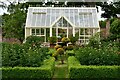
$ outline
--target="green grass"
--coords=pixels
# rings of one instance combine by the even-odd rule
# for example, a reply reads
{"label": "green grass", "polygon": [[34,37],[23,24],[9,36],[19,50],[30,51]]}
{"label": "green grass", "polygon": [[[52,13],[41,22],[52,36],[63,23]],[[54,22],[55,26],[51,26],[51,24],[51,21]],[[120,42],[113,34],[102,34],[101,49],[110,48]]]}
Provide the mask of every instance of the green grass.
{"label": "green grass", "polygon": [[54,78],[68,78],[68,68],[66,62],[66,60],[64,64],[60,64],[62,63],[60,61],[56,61],[55,65],[56,63],[55,68],[53,79]]}

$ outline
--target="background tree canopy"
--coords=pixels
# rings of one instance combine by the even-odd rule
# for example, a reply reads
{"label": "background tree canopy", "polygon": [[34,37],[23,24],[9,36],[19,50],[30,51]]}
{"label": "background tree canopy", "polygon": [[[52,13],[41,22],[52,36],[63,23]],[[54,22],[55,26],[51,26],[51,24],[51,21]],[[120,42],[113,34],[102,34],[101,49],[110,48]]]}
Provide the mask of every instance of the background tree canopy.
{"label": "background tree canopy", "polygon": [[24,26],[26,18],[26,14],[28,6],[27,4],[23,3],[13,4],[15,3],[9,3],[11,4],[7,7],[6,7],[9,13],[10,14],[3,14],[2,17],[2,25],[3,33],[3,37],[8,38],[16,38],[21,42],[23,42],[24,38]]}

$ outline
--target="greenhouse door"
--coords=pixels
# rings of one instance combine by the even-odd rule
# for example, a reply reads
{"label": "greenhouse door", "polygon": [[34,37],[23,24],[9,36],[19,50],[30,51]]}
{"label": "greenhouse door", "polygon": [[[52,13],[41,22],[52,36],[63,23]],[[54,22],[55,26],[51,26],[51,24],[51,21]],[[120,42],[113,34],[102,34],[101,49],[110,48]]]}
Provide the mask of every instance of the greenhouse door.
{"label": "greenhouse door", "polygon": [[[72,27],[70,23],[63,17],[62,17],[58,19],[53,26],[53,28],[52,32],[53,36],[62,37],[60,38],[65,37],[69,37],[69,30],[73,28]],[[55,35],[55,33],[56,33],[56,34]]]}

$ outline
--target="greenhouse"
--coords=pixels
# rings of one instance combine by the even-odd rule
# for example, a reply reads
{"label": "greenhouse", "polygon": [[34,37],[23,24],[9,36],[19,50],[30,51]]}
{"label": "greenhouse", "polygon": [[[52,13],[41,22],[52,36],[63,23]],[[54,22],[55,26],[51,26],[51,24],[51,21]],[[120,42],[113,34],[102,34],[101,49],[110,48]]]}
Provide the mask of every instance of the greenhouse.
{"label": "greenhouse", "polygon": [[44,41],[47,42],[48,42],[48,37],[56,36],[57,37],[61,37],[59,36],[64,35],[69,38],[70,36],[74,36],[74,37],[78,36],[79,37],[78,41],[82,44],[85,44],[89,42],[89,38],[96,33],[100,31],[99,23],[97,17],[97,9],[94,7],[29,7],[27,15],[25,30],[25,38],[26,38],[31,35],[35,35],[37,36],[44,37]]}

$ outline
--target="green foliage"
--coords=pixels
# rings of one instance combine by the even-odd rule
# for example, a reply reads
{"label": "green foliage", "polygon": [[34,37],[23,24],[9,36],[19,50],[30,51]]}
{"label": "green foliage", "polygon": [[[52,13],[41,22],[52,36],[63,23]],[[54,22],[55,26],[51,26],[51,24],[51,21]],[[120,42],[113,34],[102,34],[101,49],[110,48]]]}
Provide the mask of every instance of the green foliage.
{"label": "green foliage", "polygon": [[48,79],[52,78],[55,64],[55,59],[54,58],[50,58],[50,59],[45,60],[43,65],[40,67],[13,67],[15,68],[7,67],[2,67],[2,69],[0,67],[0,72],[2,70],[2,78],[5,79],[12,79],[16,80],[20,79],[24,80],[22,79],[36,79],[34,80],[39,79]]}
{"label": "green foliage", "polygon": [[51,56],[52,56],[52,55],[55,51],[55,49],[49,49],[49,52],[47,54]]}
{"label": "green foliage", "polygon": [[99,33],[96,33],[96,34],[92,36],[89,40],[89,42],[88,46],[95,48],[99,48],[100,39],[99,36],[100,36]]}
{"label": "green foliage", "polygon": [[63,47],[61,45],[57,45],[54,47],[57,51],[57,49]]}
{"label": "green foliage", "polygon": [[119,38],[120,40],[120,20],[118,19],[117,19],[113,21],[110,28],[111,35],[114,36],[114,40],[118,39]]}
{"label": "green foliage", "polygon": [[100,79],[98,80],[105,79],[114,79],[112,78],[116,79],[120,79],[120,75],[119,77],[120,73],[119,74],[120,69],[120,66],[87,66],[83,65],[83,66],[79,64],[79,62],[76,58],[72,56],[73,57],[69,57],[68,60],[69,77],[71,79],[85,79],[89,80],[98,79],[96,80]]}
{"label": "green foliage", "polygon": [[61,41],[64,43],[66,43],[70,42],[70,39],[66,37],[63,37]]}
{"label": "green foliage", "polygon": [[23,54],[24,50],[22,50],[22,46],[21,46],[18,44],[12,44],[6,43],[2,43],[2,66],[13,66],[11,67],[16,66],[20,64],[20,56],[22,52]]}
{"label": "green foliage", "polygon": [[78,60],[76,60],[78,59],[73,56],[69,56],[71,57],[68,57],[68,65],[69,71],[71,67],[74,66],[80,66],[80,64]]}
{"label": "green foliage", "polygon": [[26,40],[25,44],[28,44],[29,47],[34,48],[40,48],[41,46],[42,41],[43,43],[43,38],[38,36],[30,36],[26,38]]}
{"label": "green foliage", "polygon": [[39,48],[34,49],[26,48],[26,46],[22,45],[16,44],[2,43],[2,62],[3,64],[1,65],[6,66],[12,66],[10,67],[19,66],[24,66],[22,67],[27,66],[31,66],[35,67],[43,65],[42,64],[43,60],[47,58],[47,52],[49,51],[48,48],[42,47],[44,48],[41,48],[37,49]]}
{"label": "green foliage", "polygon": [[68,45],[67,50],[73,50],[74,46],[72,45]]}
{"label": "green foliage", "polygon": [[63,48],[66,52],[67,49],[67,46],[63,46]]}
{"label": "green foliage", "polygon": [[75,52],[77,54],[75,55],[78,60],[79,60],[82,65],[120,65],[119,61],[120,59],[118,56],[120,54],[116,54],[118,53],[118,48],[114,46],[115,47],[106,46],[108,47],[98,48],[100,49],[94,48],[89,47],[81,48]]}
{"label": "green foliage", "polygon": [[100,28],[106,28],[106,20],[102,21],[100,21],[99,24],[100,24]]}
{"label": "green foliage", "polygon": [[64,49],[62,48],[58,48],[56,53],[61,55],[64,54]]}
{"label": "green foliage", "polygon": [[75,56],[75,54],[74,50],[67,50],[66,53],[68,56]]}
{"label": "green foliage", "polygon": [[[3,23],[2,21],[3,26],[2,27],[3,31],[2,35],[4,36],[2,37],[9,38],[16,38],[22,42],[24,39],[24,25],[26,18],[26,13],[17,7],[16,9],[12,8],[14,12],[13,12],[9,14],[4,14],[2,17]],[[14,6],[15,7],[18,5]]]}
{"label": "green foliage", "polygon": [[53,44],[57,42],[57,37],[55,36],[53,36],[49,38],[50,45],[51,44]]}
{"label": "green foliage", "polygon": [[71,43],[74,44],[75,44],[75,42],[79,39],[76,37],[70,36],[70,38],[69,38]]}

